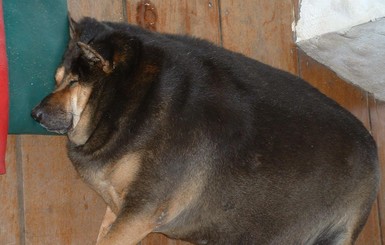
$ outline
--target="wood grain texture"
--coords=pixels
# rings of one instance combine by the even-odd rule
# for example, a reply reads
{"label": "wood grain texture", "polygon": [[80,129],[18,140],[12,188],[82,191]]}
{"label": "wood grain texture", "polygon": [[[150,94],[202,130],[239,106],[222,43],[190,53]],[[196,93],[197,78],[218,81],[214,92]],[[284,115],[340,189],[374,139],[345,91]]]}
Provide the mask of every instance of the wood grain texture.
{"label": "wood grain texture", "polygon": [[270,65],[290,72],[294,74],[298,74],[297,63],[297,51],[291,26],[295,19],[295,1],[289,0],[220,0],[221,12],[222,34],[223,46],[231,50],[239,52]]}
{"label": "wood grain texture", "polygon": [[[195,1],[187,0],[149,0],[155,6],[157,13],[157,32],[180,34],[187,34],[208,40],[217,44],[220,44],[219,10],[218,0],[199,0]],[[132,24],[137,24],[136,16],[138,15],[137,8],[141,1],[137,0],[135,1],[127,1],[126,9],[127,17],[127,21]]]}
{"label": "wood grain texture", "polygon": [[[385,115],[385,102],[381,101],[377,101],[372,96],[369,100],[370,117],[371,119],[372,133],[376,141],[379,155],[380,168],[382,175],[382,179],[381,177],[379,192],[378,196],[379,212],[380,224],[382,224],[381,228],[382,238],[381,237],[382,244],[385,244],[385,210],[385,180],[384,176],[385,170],[385,119],[384,121]],[[366,244],[364,242],[360,244]],[[367,244],[371,243],[366,243]]]}
{"label": "wood grain texture", "polygon": [[[333,72],[324,66],[317,62],[302,52],[299,53],[300,65],[300,76],[318,89],[323,93],[334,100],[358,118],[365,126],[370,131],[370,120],[368,106],[368,97],[366,92],[346,82],[340,78]],[[381,245],[381,236],[378,215],[378,207],[377,202],[373,206],[372,210],[365,227],[355,245]]]}
{"label": "wood grain texture", "polygon": [[378,201],[376,201],[373,205],[372,210],[369,216],[365,226],[361,233],[360,234],[355,244],[356,245],[382,245],[381,238],[381,230],[379,221],[380,221],[379,217],[378,206]]}
{"label": "wood grain texture", "polygon": [[65,245],[70,244],[94,244],[96,240],[100,224],[106,207],[103,201],[81,181],[67,157],[66,148],[66,137],[58,136],[22,136],[21,144],[24,181],[25,234],[26,244],[61,244]]}
{"label": "wood grain texture", "polygon": [[367,107],[368,103],[367,92],[346,82],[340,78],[333,72],[326,67],[319,63],[300,51],[299,53],[300,65],[300,76],[322,92],[323,93],[334,100],[349,111],[364,123],[364,124],[369,130],[369,112]]}
{"label": "wood grain texture", "polygon": [[106,21],[124,21],[123,7],[123,0],[111,0],[113,1],[107,0],[67,0],[68,9],[71,15],[74,20],[78,20],[82,17],[86,16],[95,18],[99,20]]}
{"label": "wood grain texture", "polygon": [[142,241],[140,245],[192,245],[191,243],[185,242],[183,241],[170,239],[163,235],[158,233],[151,233]]}
{"label": "wood grain texture", "polygon": [[16,136],[8,136],[7,140],[6,159],[6,163],[7,173],[4,175],[0,175],[0,244],[12,245],[21,244],[21,240],[22,238],[20,230],[20,220],[21,216],[20,209],[18,194],[18,185],[20,182],[17,175],[17,163]]}

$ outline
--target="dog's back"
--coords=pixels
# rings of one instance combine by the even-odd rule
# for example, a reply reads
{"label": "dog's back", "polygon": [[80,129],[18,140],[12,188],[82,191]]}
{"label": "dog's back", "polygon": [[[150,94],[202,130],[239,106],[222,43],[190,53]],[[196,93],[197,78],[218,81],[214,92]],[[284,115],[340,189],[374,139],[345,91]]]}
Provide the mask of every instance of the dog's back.
{"label": "dog's back", "polygon": [[[194,164],[209,169],[205,188],[193,207],[188,208],[179,219],[192,226],[188,229],[176,220],[174,224],[159,230],[171,236],[185,238],[192,234],[191,240],[212,244],[347,244],[353,241],[364,224],[376,194],[378,179],[377,153],[374,141],[362,124],[349,113],[301,80],[283,72],[272,69],[262,64],[234,54],[215,55],[215,51],[201,56],[199,62],[206,65],[195,70],[189,66],[180,76],[193,77],[174,100],[181,105],[174,114],[172,130],[175,135],[183,135],[185,141],[196,142],[195,138],[189,136],[185,129],[195,129],[200,140],[195,147],[206,149],[198,153],[202,161]],[[182,148],[179,153],[190,155],[195,161],[197,155]]]}
{"label": "dog's back", "polygon": [[[164,49],[177,56],[174,61],[181,70],[174,76],[182,80],[181,84],[176,83],[173,92],[173,109],[170,114],[169,130],[174,134],[169,144],[182,137],[187,143],[178,153],[188,155],[200,169],[209,169],[205,188],[193,207],[186,210],[180,220],[192,224],[187,233],[193,234],[192,241],[216,241],[215,244],[345,244],[353,241],[364,224],[376,194],[378,181],[378,166],[375,142],[362,124],[355,117],[302,80],[293,76],[237,54],[226,52],[199,40],[182,37],[168,36],[173,41],[165,40]],[[177,219],[174,224],[160,230],[171,236],[186,238],[186,227],[181,228]],[[206,227],[207,238],[203,239],[196,227]],[[196,154],[190,150],[204,148]],[[172,226],[172,232],[166,233]]]}
{"label": "dog's back", "polygon": [[[78,27],[78,36],[73,37],[63,63],[63,70],[79,77],[79,84],[90,96],[77,126],[69,131],[69,154],[77,170],[103,197],[118,217],[100,244],[126,243],[133,244],[150,232],[161,232],[169,236],[203,244],[349,244],[355,240],[366,220],[376,194],[379,176],[375,143],[363,125],[352,115],[302,80],[284,72],[194,38],[153,33],[123,24],[102,23],[86,18]],[[45,109],[55,94],[45,99],[36,111]],[[47,127],[55,128],[39,119]]]}

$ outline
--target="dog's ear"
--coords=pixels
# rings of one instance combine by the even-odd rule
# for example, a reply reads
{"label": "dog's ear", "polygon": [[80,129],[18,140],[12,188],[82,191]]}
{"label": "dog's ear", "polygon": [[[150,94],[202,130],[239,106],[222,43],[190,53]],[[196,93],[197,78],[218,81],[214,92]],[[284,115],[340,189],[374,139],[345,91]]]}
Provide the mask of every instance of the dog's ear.
{"label": "dog's ear", "polygon": [[[104,36],[104,39],[95,41],[93,47],[83,42],[79,41],[78,40],[77,44],[80,49],[83,56],[88,62],[89,66],[96,66],[102,69],[105,73],[109,73],[113,71],[116,67],[121,66],[131,67],[136,60],[137,60],[139,51],[141,46],[141,42],[137,38],[130,36],[125,33],[121,32],[115,32]],[[95,49],[95,45],[100,49]]]}
{"label": "dog's ear", "polygon": [[78,28],[78,24],[72,17],[70,13],[70,12],[67,13],[69,26],[70,35],[71,39],[73,39],[77,36]]}
{"label": "dog's ear", "polygon": [[111,65],[109,61],[105,59],[102,55],[89,45],[79,41],[77,44],[81,51],[84,56],[87,60],[90,65],[96,65],[102,68],[102,70],[106,73],[110,73],[113,69],[115,67],[111,66]]}

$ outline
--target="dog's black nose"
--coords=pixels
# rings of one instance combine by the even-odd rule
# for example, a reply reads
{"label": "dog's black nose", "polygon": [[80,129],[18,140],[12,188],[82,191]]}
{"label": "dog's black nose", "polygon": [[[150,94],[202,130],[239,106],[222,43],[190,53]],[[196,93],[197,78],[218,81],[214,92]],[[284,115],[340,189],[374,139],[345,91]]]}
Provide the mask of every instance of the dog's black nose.
{"label": "dog's black nose", "polygon": [[34,120],[38,122],[41,122],[43,115],[43,113],[39,105],[37,106],[32,110],[31,115]]}

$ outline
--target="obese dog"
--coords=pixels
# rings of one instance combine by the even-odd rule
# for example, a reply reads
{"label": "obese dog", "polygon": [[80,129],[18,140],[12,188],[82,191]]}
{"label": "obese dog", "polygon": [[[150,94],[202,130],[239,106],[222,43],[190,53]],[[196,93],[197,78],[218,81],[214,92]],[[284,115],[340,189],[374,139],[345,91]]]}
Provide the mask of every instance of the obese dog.
{"label": "obese dog", "polygon": [[377,192],[379,175],[375,142],[360,122],[344,109],[299,78],[205,41],[190,37],[155,33],[124,23],[100,22],[91,18],[83,18],[80,22],[70,21],[71,37],[62,62],[56,73],[56,89],[32,110],[32,117],[50,131],[68,135],[68,154],[75,168],[81,176],[109,205],[97,245],[136,244],[151,232],[160,232],[170,237],[200,244],[259,244],[293,245],[304,244],[353,244],[366,221]]}

